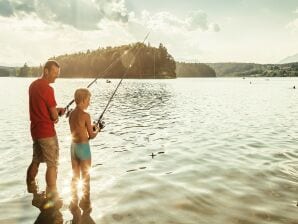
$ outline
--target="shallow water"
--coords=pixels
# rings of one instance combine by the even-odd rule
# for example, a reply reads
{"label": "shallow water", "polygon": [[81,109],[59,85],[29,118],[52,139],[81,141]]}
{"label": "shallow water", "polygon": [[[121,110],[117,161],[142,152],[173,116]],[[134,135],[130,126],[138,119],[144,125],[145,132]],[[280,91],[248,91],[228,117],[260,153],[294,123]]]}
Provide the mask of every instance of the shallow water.
{"label": "shallow water", "polygon": [[[290,87],[298,84],[298,78],[254,78],[249,79],[231,78],[213,78],[207,79],[145,80],[124,80],[104,118],[107,127],[91,143],[93,162],[91,185],[91,198],[93,206],[92,218],[98,224],[117,223],[134,223],[191,224],[204,223],[221,224],[280,223],[289,224],[298,223],[298,166],[297,127],[298,107],[298,92]],[[0,223],[33,223],[39,214],[38,210],[31,206],[32,195],[26,193],[25,174],[32,157],[32,144],[29,130],[28,99],[27,89],[33,79],[21,78],[0,78],[1,146],[0,181]],[[67,119],[62,117],[56,127],[60,146],[60,163],[58,181],[58,188],[66,203],[69,201],[71,170],[69,149],[70,145],[70,138]],[[89,111],[93,119],[98,117],[119,80],[114,80],[110,83],[100,80],[90,89],[93,94]],[[91,79],[58,79],[54,85],[58,104],[64,106],[70,101],[76,88],[87,86]],[[45,165],[41,165],[38,177],[41,188],[45,187],[44,180]],[[61,210],[64,220],[72,219],[65,205]]]}

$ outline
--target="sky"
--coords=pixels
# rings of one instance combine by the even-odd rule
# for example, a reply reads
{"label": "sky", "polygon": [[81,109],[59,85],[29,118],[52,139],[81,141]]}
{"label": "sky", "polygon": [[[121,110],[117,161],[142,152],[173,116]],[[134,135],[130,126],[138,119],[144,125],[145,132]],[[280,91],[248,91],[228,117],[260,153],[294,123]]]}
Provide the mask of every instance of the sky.
{"label": "sky", "polygon": [[167,0],[32,0],[0,0],[0,66],[20,66],[26,63],[30,66],[42,64],[50,57],[82,51],[94,50],[100,47],[115,46],[144,40],[146,34],[151,31],[147,41],[153,46],[158,47],[161,42],[176,61],[195,62],[241,62],[266,63],[277,63],[287,57],[298,53],[298,0]]}

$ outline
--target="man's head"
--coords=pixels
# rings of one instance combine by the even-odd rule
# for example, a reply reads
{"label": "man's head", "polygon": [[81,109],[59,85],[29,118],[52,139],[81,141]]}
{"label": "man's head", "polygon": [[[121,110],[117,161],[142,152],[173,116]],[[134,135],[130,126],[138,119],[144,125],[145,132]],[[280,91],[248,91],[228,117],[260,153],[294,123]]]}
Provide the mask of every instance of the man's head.
{"label": "man's head", "polygon": [[86,88],[81,88],[76,90],[74,96],[75,102],[77,105],[81,105],[85,108],[87,108],[89,106],[91,94],[89,90]]}
{"label": "man's head", "polygon": [[44,78],[50,83],[54,83],[56,78],[59,76],[60,72],[60,67],[57,61],[53,60],[48,60],[45,64],[43,68],[43,78]]}

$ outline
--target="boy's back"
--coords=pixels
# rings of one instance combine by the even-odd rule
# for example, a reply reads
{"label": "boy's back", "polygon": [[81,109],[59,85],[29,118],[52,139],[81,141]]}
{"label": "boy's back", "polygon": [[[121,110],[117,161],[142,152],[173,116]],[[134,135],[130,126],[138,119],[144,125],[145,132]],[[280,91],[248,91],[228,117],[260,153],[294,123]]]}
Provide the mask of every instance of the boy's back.
{"label": "boy's back", "polygon": [[91,122],[90,115],[79,108],[77,106],[71,113],[69,119],[69,123],[72,136],[72,141],[76,143],[87,143],[89,140],[88,127]]}
{"label": "boy's back", "polygon": [[[70,209],[73,214],[81,212],[79,207],[85,212],[91,212],[90,191],[90,173],[89,173],[91,165],[91,152],[89,143],[89,139],[95,138],[99,131],[99,129],[96,125],[92,125],[90,115],[85,111],[88,107],[90,103],[90,99],[91,95],[88,89],[81,89],[76,89],[75,96],[76,107],[70,114],[69,119],[69,123],[72,136],[71,151],[71,160],[73,173],[72,184],[72,201],[70,205]],[[79,203],[78,191],[77,187],[80,176],[84,184],[82,189],[83,193]]]}

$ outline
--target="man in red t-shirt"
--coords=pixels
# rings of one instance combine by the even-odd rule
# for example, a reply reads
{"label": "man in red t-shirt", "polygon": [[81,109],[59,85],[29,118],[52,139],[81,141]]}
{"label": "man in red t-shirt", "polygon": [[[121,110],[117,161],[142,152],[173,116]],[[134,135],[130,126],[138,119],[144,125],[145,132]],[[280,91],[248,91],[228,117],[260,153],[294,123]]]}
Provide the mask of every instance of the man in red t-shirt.
{"label": "man in red t-shirt", "polygon": [[[29,88],[29,107],[31,126],[31,134],[33,141],[33,156],[32,161],[27,171],[27,177],[26,179],[28,192],[37,195],[37,186],[35,179],[38,169],[40,163],[45,162],[47,167],[46,172],[46,182],[47,184],[46,195],[57,195],[56,183],[57,175],[57,170],[59,155],[59,147],[54,124],[58,122],[59,115],[63,115],[65,112],[64,108],[56,108],[56,103],[53,88],[48,84],[54,83],[60,72],[60,66],[55,60],[48,60],[44,66],[42,77],[32,82]],[[34,198],[32,202],[34,205]]]}

